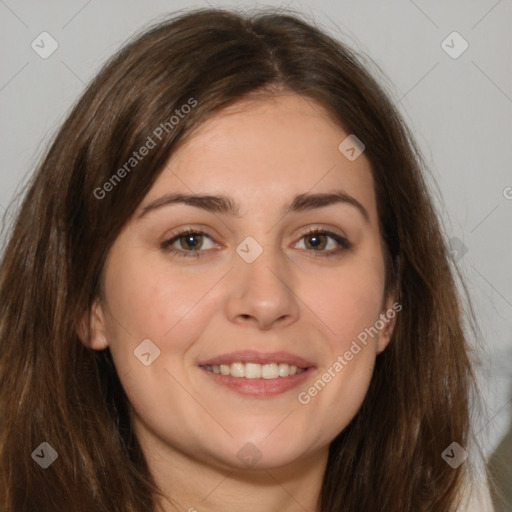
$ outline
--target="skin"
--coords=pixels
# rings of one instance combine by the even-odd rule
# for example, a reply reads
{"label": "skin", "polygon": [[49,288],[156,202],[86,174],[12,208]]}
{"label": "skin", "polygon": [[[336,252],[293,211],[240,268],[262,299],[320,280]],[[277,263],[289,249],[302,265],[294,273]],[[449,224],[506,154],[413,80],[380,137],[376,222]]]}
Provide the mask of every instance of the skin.
{"label": "skin", "polygon": [[[299,392],[306,390],[344,353],[363,330],[373,325],[395,301],[384,294],[384,263],[371,170],[364,154],[350,162],[337,148],[348,134],[330,119],[317,103],[289,92],[269,99],[244,100],[204,122],[172,157],[111,248],[102,276],[103,298],[97,300],[89,316],[93,334],[86,342],[97,351],[109,347],[118,373],[131,405],[135,431],[159,487],[177,502],[177,509],[162,500],[162,510],[236,511],[315,511],[326,463],[329,443],[343,430],[357,412],[368,389],[376,356],[388,344],[394,323],[393,319],[305,406],[296,399]],[[198,361],[240,349],[292,352],[314,363],[316,368],[305,384],[272,398],[245,397],[216,384],[198,366]],[[223,194],[240,204],[240,217],[178,203],[158,208],[137,219],[145,206],[169,192]],[[303,212],[283,214],[296,194],[328,192],[341,189],[361,203],[369,214],[368,222],[355,206],[339,203]],[[197,242],[204,254],[198,258],[177,256],[160,248],[161,243],[176,236],[176,229],[189,227],[208,234]],[[340,246],[330,237],[320,238],[320,250],[305,232],[308,227],[331,230],[346,237],[352,245],[330,257],[322,255]],[[142,364],[132,353],[143,339],[151,339],[161,354],[149,367]],[[253,263],[247,263],[235,250],[248,235],[254,238],[264,251]],[[236,456],[245,443],[253,443],[262,458],[251,468]],[[179,238],[172,245],[177,250],[192,252],[191,243]]]}

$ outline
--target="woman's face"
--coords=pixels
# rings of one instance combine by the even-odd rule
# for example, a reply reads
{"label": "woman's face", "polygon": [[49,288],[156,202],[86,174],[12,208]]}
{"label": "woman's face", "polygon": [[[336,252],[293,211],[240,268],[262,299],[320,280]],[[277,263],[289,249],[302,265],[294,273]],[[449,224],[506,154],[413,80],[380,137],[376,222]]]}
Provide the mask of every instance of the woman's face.
{"label": "woman's face", "polygon": [[[273,99],[239,103],[204,122],[181,149],[175,153],[111,248],[103,273],[104,300],[93,308],[93,349],[109,347],[118,373],[131,405],[135,429],[140,439],[159,447],[159,453],[177,453],[223,467],[277,467],[297,460],[325,448],[356,414],[368,389],[376,356],[388,342],[393,321],[381,322],[393,302],[384,298],[384,265],[371,172],[366,156],[350,150],[350,140],[339,147],[349,134],[330,121],[318,104],[290,93]],[[184,201],[181,196],[209,196]],[[304,369],[293,375],[292,365]]]}

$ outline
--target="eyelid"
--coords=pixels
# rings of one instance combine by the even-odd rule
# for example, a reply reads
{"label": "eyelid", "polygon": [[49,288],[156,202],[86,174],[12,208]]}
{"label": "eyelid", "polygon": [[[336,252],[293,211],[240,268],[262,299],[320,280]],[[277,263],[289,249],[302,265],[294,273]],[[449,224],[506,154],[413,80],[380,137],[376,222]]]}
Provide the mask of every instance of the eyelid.
{"label": "eyelid", "polygon": [[[179,238],[188,234],[196,234],[206,236],[212,240],[212,241],[217,247],[221,245],[214,239],[216,238],[205,230],[205,228],[198,226],[194,227],[190,225],[185,227],[178,229],[166,235],[165,239],[159,244],[162,249],[172,250],[172,244],[176,242]],[[204,250],[196,251],[188,251],[179,250],[175,251],[180,253],[187,252],[204,252]]]}
{"label": "eyelid", "polygon": [[311,257],[324,257],[335,256],[340,253],[353,248],[353,244],[352,243],[345,234],[336,228],[321,226],[310,226],[300,234],[297,243],[309,234],[322,234],[334,240],[338,245],[337,249],[326,251],[305,251],[309,253],[313,253]]}
{"label": "eyelid", "polygon": [[320,232],[330,234],[334,234],[349,241],[347,237],[342,231],[337,228],[329,226],[315,225],[317,226],[310,226],[304,230],[306,231],[301,232],[300,237],[302,237],[308,234]]}

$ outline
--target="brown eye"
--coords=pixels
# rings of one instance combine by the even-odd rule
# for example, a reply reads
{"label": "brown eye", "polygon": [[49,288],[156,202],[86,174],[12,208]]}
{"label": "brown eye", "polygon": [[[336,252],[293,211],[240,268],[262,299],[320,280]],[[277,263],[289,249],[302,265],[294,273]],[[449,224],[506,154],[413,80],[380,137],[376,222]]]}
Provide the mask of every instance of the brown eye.
{"label": "brown eye", "polygon": [[[190,257],[199,257],[207,250],[215,246],[211,237],[205,233],[198,231],[188,230],[178,234],[172,238],[163,242],[161,245],[161,249],[168,252],[171,252],[179,256]],[[211,240],[212,242],[211,246],[205,248],[204,246],[207,240]]]}
{"label": "brown eye", "polygon": [[317,233],[315,234],[310,234],[305,236],[306,243],[305,244],[307,248],[311,248],[316,250],[325,248],[328,242],[328,238],[325,234],[321,233]]}
{"label": "brown eye", "polygon": [[190,233],[188,234],[179,236],[178,240],[180,243],[181,248],[188,249],[197,250],[201,247],[202,243],[202,234],[194,233]]}
{"label": "brown eye", "polygon": [[347,239],[334,232],[322,230],[314,229],[309,231],[300,238],[304,241],[304,249],[310,252],[315,252],[319,253],[318,256],[332,256],[342,252],[352,246]]}

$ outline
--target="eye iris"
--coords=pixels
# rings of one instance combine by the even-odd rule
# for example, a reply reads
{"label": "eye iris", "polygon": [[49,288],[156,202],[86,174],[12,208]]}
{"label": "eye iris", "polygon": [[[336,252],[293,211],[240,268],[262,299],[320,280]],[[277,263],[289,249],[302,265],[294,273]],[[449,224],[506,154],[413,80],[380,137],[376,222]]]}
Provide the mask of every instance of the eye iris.
{"label": "eye iris", "polygon": [[[180,237],[180,241],[184,241],[184,244],[182,244],[182,247],[194,250],[201,246],[201,239],[202,235],[198,234],[187,234]],[[199,241],[196,240],[199,239]],[[189,244],[191,245],[186,245]]]}
{"label": "eye iris", "polygon": [[[320,247],[320,245],[323,249],[325,245],[325,235],[321,234],[311,234],[313,235],[308,235],[306,238],[307,242],[306,245],[308,245],[316,249]],[[319,239],[323,236],[324,239],[322,244],[322,240]],[[310,243],[311,240],[316,240],[316,242]]]}

